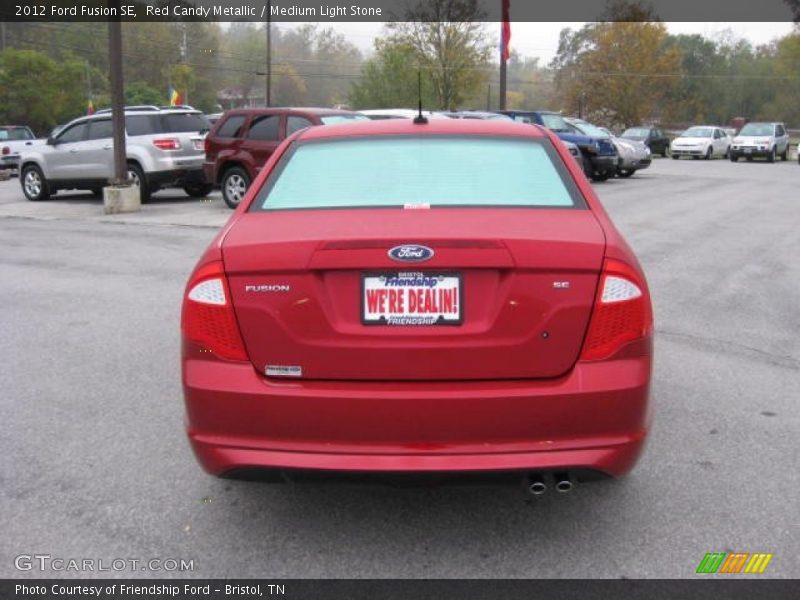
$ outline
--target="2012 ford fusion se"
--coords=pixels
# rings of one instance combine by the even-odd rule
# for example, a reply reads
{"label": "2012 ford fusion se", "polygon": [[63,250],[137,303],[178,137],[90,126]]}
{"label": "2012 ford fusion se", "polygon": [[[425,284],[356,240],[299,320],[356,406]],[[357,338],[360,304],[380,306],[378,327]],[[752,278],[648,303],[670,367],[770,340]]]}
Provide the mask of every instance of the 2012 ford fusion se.
{"label": "2012 ford fusion se", "polygon": [[189,440],[202,467],[216,476],[242,476],[254,470],[283,477],[299,474],[508,475],[521,479],[532,494],[569,490],[574,482],[594,475],[619,477],[631,470],[641,453],[650,423],[649,396],[653,323],[649,291],[638,261],[609,219],[579,167],[556,137],[540,127],[500,121],[419,119],[370,121],[301,130],[283,143],[266,164],[239,207],[202,256],[188,282],[182,310],[182,365]]}

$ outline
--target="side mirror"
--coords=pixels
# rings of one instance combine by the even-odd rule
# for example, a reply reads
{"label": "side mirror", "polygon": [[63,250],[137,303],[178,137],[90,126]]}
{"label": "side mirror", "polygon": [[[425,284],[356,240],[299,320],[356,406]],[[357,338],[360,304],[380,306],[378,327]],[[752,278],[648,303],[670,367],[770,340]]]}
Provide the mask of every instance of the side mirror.
{"label": "side mirror", "polygon": [[52,146],[53,146],[57,145],[56,138],[52,136],[49,136],[47,139],[46,144]]}

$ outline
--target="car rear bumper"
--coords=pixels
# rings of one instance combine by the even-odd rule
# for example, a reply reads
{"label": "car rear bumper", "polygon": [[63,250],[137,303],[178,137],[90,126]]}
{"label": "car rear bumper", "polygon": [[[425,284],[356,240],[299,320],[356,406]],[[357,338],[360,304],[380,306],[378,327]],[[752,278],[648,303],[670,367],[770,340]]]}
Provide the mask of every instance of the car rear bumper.
{"label": "car rear bumper", "polygon": [[200,168],[179,168],[171,170],[147,173],[148,182],[152,185],[159,188],[172,187],[180,187],[191,184],[202,184],[206,182],[204,171]]}
{"label": "car rear bumper", "polygon": [[208,472],[217,475],[250,468],[393,473],[588,470],[618,477],[632,469],[642,451],[650,420],[649,393],[651,362],[649,354],[607,361],[580,363],[565,377],[545,381],[445,382],[337,382],[276,380],[262,377],[248,364],[189,358],[183,361],[183,377],[188,436],[198,460]]}
{"label": "car rear bumper", "polygon": [[18,154],[11,154],[0,157],[0,170],[17,169],[19,165],[20,155]]}

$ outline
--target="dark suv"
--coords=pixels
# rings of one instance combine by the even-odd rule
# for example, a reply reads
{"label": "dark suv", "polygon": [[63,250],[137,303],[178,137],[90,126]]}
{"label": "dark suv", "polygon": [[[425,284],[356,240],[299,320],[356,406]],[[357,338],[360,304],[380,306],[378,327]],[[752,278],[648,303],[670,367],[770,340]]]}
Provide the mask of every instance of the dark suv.
{"label": "dark suv", "polygon": [[252,181],[281,142],[295,132],[310,126],[330,124],[355,120],[368,120],[366,116],[349,111],[319,108],[252,108],[248,109],[236,109],[225,112],[215,124],[205,140],[205,158],[204,169],[206,180],[220,186],[224,200],[229,207],[234,208],[239,205]]}
{"label": "dark suv", "polygon": [[615,175],[618,167],[619,157],[618,152],[608,136],[590,136],[576,132],[574,128],[570,126],[561,114],[548,111],[507,110],[499,112],[510,117],[516,121],[540,125],[554,132],[561,140],[573,143],[578,147],[581,153],[581,161],[585,175],[595,181],[603,181]]}

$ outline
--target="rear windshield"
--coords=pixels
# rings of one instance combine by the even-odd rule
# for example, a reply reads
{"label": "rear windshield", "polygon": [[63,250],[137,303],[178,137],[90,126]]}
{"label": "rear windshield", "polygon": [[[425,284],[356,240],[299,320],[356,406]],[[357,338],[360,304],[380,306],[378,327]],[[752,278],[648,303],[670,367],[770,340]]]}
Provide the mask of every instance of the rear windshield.
{"label": "rear windshield", "polygon": [[366,115],[356,114],[351,115],[345,114],[343,115],[326,115],[320,117],[321,122],[326,125],[356,121],[370,120]]}
{"label": "rear windshield", "polygon": [[709,128],[699,127],[696,127],[686,130],[680,137],[695,138],[709,138],[713,137],[713,129]]}
{"label": "rear windshield", "polygon": [[35,139],[30,130],[25,127],[0,127],[0,140],[8,140],[12,141],[27,140]]}
{"label": "rear windshield", "polygon": [[195,133],[210,129],[211,124],[205,115],[197,113],[170,113],[172,114],[126,115],[126,131],[129,136],[148,135],[167,133]]}
{"label": "rear windshield", "polygon": [[254,210],[272,210],[349,207],[462,206],[572,207],[581,202],[563,164],[548,140],[513,139],[484,137],[417,136],[395,136],[383,138],[349,138],[298,143],[281,162],[254,203]]}
{"label": "rear windshield", "polygon": [[606,138],[610,137],[608,133],[600,128],[585,122],[574,122],[573,120],[572,125],[582,133],[585,135],[600,138]]}
{"label": "rear windshield", "polygon": [[561,115],[553,114],[545,114],[547,113],[541,115],[542,122],[545,127],[553,131],[562,132],[570,132],[569,126],[565,120]]}
{"label": "rear windshield", "polygon": [[650,130],[643,128],[628,128],[622,135],[622,137],[633,137],[631,138],[641,137],[643,138],[648,136]]}
{"label": "rear windshield", "polygon": [[739,135],[746,136],[772,136],[774,132],[774,128],[772,124],[756,123],[749,123],[742,128]]}

